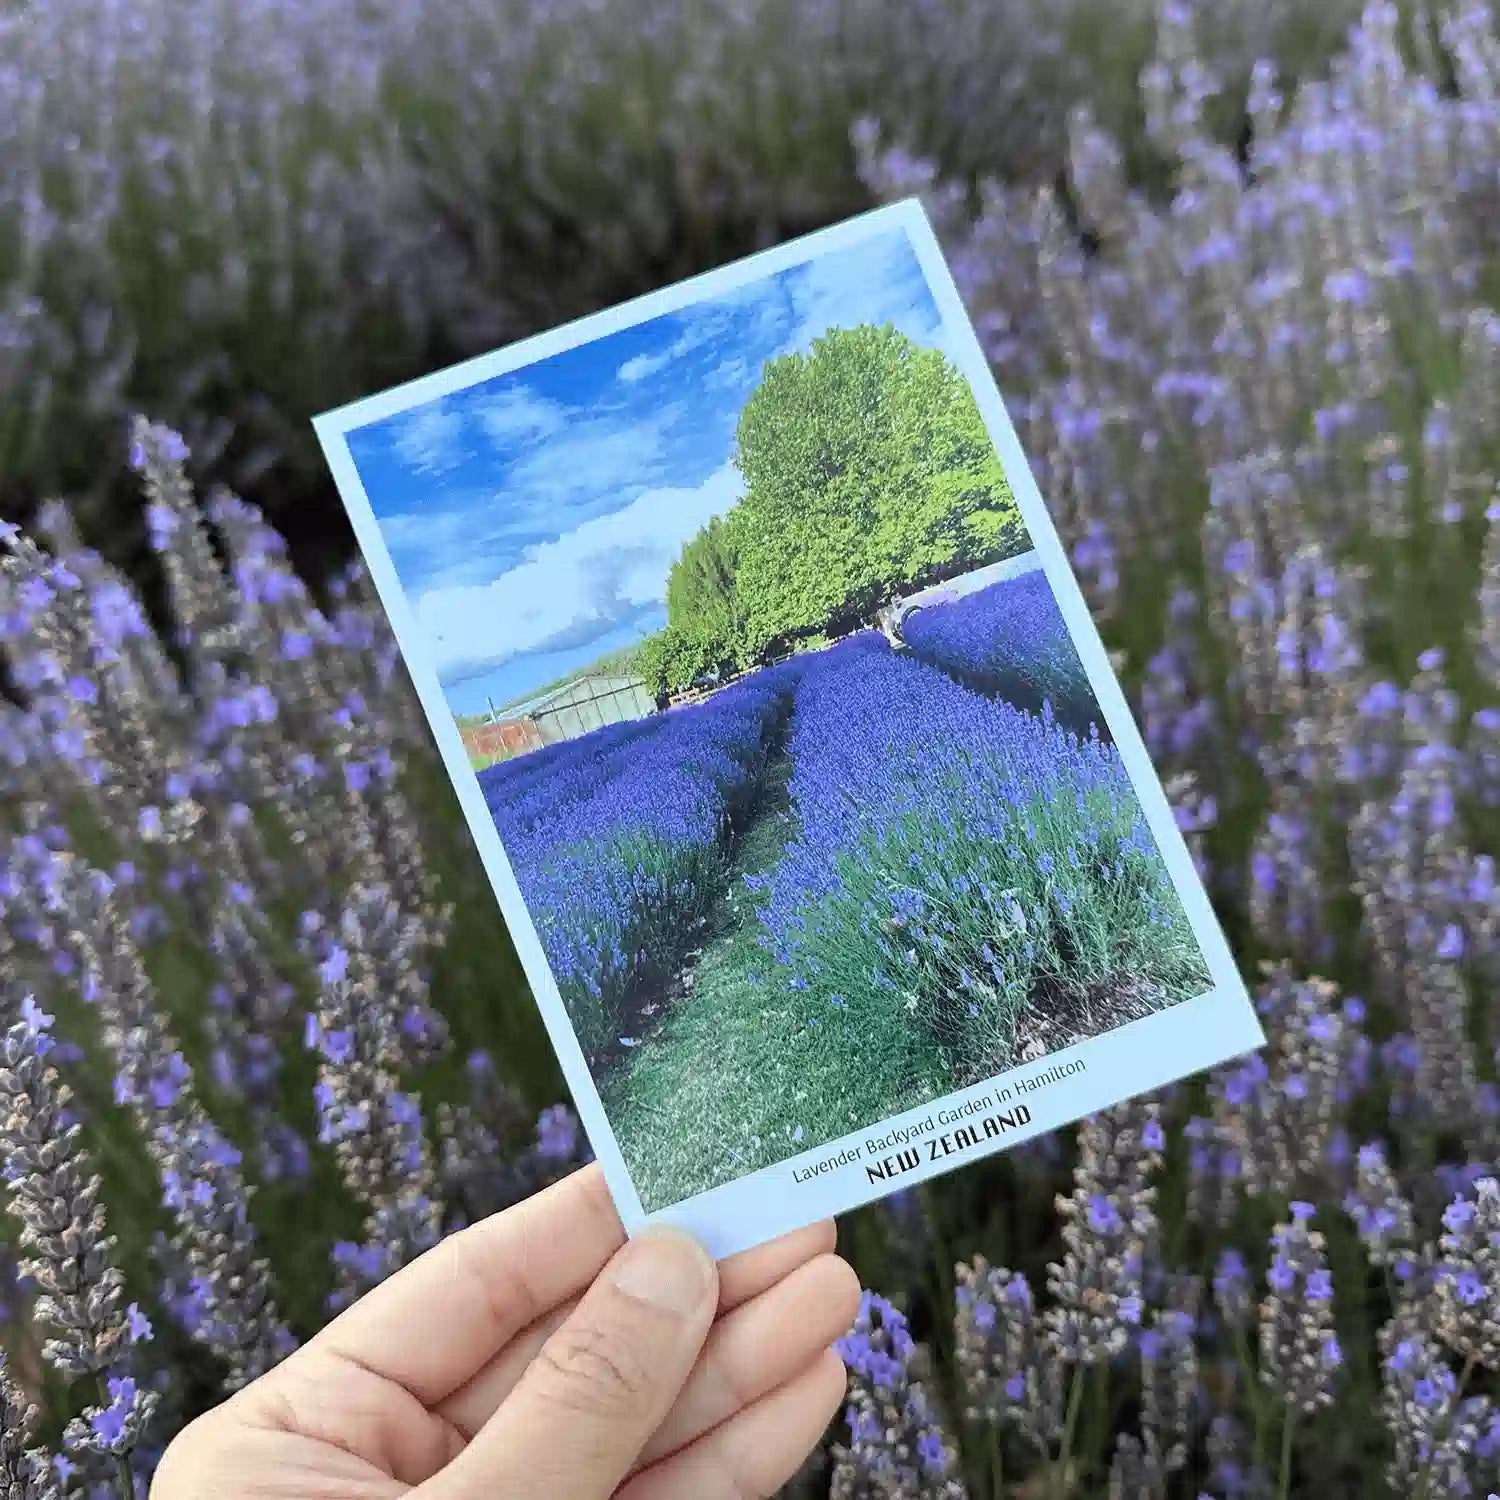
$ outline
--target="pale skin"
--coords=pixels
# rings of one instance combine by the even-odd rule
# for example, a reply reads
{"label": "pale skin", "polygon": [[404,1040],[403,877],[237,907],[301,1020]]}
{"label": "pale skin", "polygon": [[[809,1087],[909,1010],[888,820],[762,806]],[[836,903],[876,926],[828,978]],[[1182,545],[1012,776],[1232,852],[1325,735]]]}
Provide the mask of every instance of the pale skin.
{"label": "pale skin", "polygon": [[834,1225],[826,1221],[715,1265],[694,1241],[676,1232],[647,1233],[628,1243],[598,1169],[591,1166],[522,1204],[450,1238],[358,1302],[280,1366],[186,1428],[169,1447],[152,1486],[151,1500],[537,1500],[761,1500],[785,1484],[820,1437],[845,1395],[844,1367],[830,1346],[854,1321],[858,1280],[834,1251]]}

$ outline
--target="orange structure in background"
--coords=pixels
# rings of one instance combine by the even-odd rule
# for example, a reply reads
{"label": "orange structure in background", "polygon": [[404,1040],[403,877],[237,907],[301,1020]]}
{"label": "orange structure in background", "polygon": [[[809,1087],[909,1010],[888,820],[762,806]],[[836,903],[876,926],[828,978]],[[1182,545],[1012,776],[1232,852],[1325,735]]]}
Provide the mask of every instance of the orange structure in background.
{"label": "orange structure in background", "polygon": [[488,762],[509,758],[588,733],[605,725],[643,718],[657,711],[655,701],[638,679],[622,673],[590,673],[498,711],[493,706],[488,715],[460,724],[460,732],[471,760]]}
{"label": "orange structure in background", "polygon": [[466,749],[470,756],[487,760],[506,758],[540,748],[544,742],[541,730],[535,720],[526,717],[496,722],[485,722],[461,726],[461,734]]}

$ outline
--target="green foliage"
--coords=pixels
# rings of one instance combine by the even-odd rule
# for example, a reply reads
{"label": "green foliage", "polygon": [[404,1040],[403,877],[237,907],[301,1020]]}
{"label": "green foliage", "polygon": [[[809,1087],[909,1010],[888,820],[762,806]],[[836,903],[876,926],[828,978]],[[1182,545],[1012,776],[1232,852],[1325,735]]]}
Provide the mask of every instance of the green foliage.
{"label": "green foliage", "polygon": [[[778,993],[775,964],[759,942],[755,902],[732,877],[712,935],[694,965],[693,988],[672,1006],[661,1026],[606,1082],[606,1106],[645,1206],[654,1210],[782,1160],[793,1131],[807,1150],[1015,1065],[1019,1037],[1044,1038],[1049,1052],[1089,1033],[1107,1015],[1115,1026],[1201,992],[1207,980],[1202,957],[1159,856],[1130,842],[1134,811],[1095,792],[1086,801],[1038,799],[1027,815],[1035,837],[1024,846],[999,846],[977,837],[959,821],[913,813],[898,840],[869,839],[856,855],[843,857],[836,887],[808,921],[808,940],[828,985]],[[956,876],[1004,884],[1032,917],[1025,934],[1034,956],[1003,989],[975,990],[970,974],[987,972],[986,948],[996,929],[956,903],[948,948],[914,961],[902,993],[870,982],[888,962],[881,945],[886,926],[867,920],[889,892]],[[762,874],[776,867],[797,827],[785,790],[789,759],[769,768],[758,813],[743,837],[731,875]],[[1061,862],[1085,840],[1097,840],[1095,853],[1077,876],[1078,899],[1066,910],[1056,901],[1038,856]],[[828,990],[836,990],[858,1018],[858,1025],[832,1025]]]}
{"label": "green foliage", "polygon": [[722,662],[742,668],[813,632],[838,633],[868,618],[891,592],[1016,553],[1029,544],[1012,495],[966,379],[940,351],[921,348],[892,327],[863,326],[830,331],[807,352],[770,362],[738,425],[736,460],[748,486],[744,500],[724,519],[716,519],[688,543],[668,579],[668,629],[648,654],[657,679],[675,688]]}
{"label": "green foliage", "polygon": [[737,530],[730,519],[714,518],[688,542],[669,574],[667,594],[669,626],[644,641],[635,653],[634,668],[657,698],[688,689],[705,674],[745,665],[748,659],[745,649],[746,619],[737,584],[739,557]]}
{"label": "green foliage", "polygon": [[725,643],[731,652],[743,639],[746,625],[745,610],[737,588],[739,561],[738,529],[730,519],[715,517],[686,544],[668,579],[667,606],[670,621],[700,621],[705,639]]}
{"label": "green foliage", "polygon": [[658,700],[689,688],[704,674],[723,664],[725,651],[722,643],[699,628],[680,629],[670,625],[645,639],[639,647],[636,664],[638,673],[647,688]]}

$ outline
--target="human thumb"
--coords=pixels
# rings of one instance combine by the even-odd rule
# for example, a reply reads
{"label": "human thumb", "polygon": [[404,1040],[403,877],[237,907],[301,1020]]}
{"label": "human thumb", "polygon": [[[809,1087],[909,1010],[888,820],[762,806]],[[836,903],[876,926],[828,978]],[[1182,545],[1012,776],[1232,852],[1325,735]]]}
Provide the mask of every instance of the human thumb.
{"label": "human thumb", "polygon": [[516,1500],[607,1500],[635,1465],[648,1440],[664,1420],[694,1367],[716,1313],[718,1286],[714,1262],[694,1240],[672,1229],[647,1232],[624,1246],[608,1264],[569,1318],[551,1335],[507,1399],[458,1458],[420,1493],[428,1500]]}

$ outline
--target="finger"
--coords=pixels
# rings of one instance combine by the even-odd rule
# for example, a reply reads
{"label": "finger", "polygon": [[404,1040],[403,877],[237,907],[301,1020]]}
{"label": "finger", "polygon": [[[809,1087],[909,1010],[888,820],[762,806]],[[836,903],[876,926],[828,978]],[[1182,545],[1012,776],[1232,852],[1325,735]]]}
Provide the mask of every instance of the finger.
{"label": "finger", "polygon": [[641,1472],[620,1490],[615,1500],[767,1500],[789,1481],[815,1446],[844,1400],[847,1386],[845,1367],[837,1354],[829,1349],[801,1374],[680,1452]]}
{"label": "finger", "polygon": [[613,1259],[572,1315],[548,1340],[506,1401],[462,1453],[430,1486],[437,1500],[491,1500],[495,1497],[546,1495],[551,1500],[605,1500],[631,1468],[687,1381],[714,1318],[718,1278],[712,1260],[696,1242],[677,1231],[654,1231],[634,1239]]}
{"label": "finger", "polygon": [[[545,1343],[576,1307],[576,1298],[562,1304],[519,1333],[484,1366],[440,1404],[438,1413],[464,1433],[475,1434],[506,1399]],[[835,1237],[832,1221],[825,1221],[730,1258],[719,1265],[720,1317],[756,1298],[814,1257],[832,1248]],[[808,1349],[809,1354],[835,1336],[830,1335]],[[842,1333],[853,1318],[853,1314],[837,1332]]]}
{"label": "finger", "polygon": [[515,1334],[588,1286],[624,1242],[624,1233],[599,1168],[591,1165],[518,1205],[451,1236],[354,1304],[291,1359],[327,1356],[343,1359],[401,1386],[427,1407],[436,1405],[481,1369]]}
{"label": "finger", "polygon": [[756,1297],[804,1264],[836,1249],[836,1232],[833,1220],[823,1220],[726,1259],[719,1266],[720,1291],[719,1312],[721,1316]]}
{"label": "finger", "polygon": [[646,1446],[640,1461],[648,1465],[686,1446],[790,1380],[817,1360],[820,1353],[852,1327],[858,1306],[861,1284],[850,1266],[830,1254],[813,1261],[717,1323],[681,1396]]}

